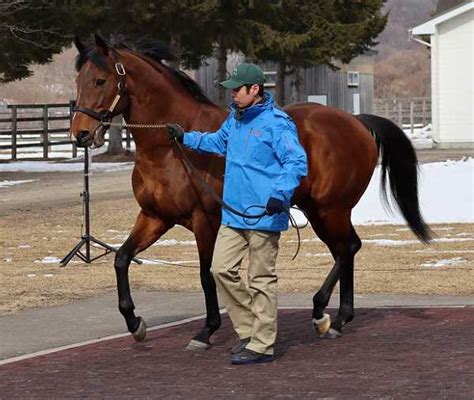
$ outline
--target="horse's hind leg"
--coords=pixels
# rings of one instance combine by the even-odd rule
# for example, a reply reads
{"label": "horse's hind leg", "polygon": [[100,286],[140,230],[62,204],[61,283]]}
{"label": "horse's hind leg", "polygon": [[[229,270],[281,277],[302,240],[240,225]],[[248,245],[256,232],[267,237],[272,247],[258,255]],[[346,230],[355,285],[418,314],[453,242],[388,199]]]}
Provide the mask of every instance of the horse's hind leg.
{"label": "horse's hind leg", "polygon": [[130,292],[128,272],[130,263],[135,255],[149,247],[152,244],[170,228],[162,219],[146,216],[142,211],[138,216],[132,232],[126,241],[117,252],[114,265],[116,274],[119,303],[119,310],[125,319],[128,329],[133,335],[136,341],[140,341],[144,339],[146,334],[146,325],[141,317],[136,317],[134,311],[135,307]]}
{"label": "horse's hind leg", "polygon": [[[350,221],[350,211],[332,210],[322,212],[320,210],[317,214],[309,213],[310,221],[313,228],[322,241],[327,245],[333,256],[335,263],[333,267],[322,286],[313,298],[313,321],[318,330],[321,335],[339,336],[341,334],[342,326],[353,318],[353,268],[354,256],[360,247],[360,240],[355,233]],[[330,317],[324,311],[328,304],[335,285],[340,278],[341,280],[341,302],[338,315],[333,324],[330,324]]]}
{"label": "horse's hind leg", "polygon": [[203,349],[207,349],[210,345],[210,336],[221,326],[221,318],[219,310],[216,286],[214,279],[210,271],[212,262],[212,258],[219,224],[218,221],[210,221],[210,216],[202,214],[193,218],[193,229],[195,236],[199,253],[200,263],[200,273],[201,285],[205,296],[206,314],[205,326],[195,335],[187,347],[188,350]]}
{"label": "horse's hind leg", "polygon": [[354,257],[361,247],[361,241],[351,224],[351,233],[348,252],[345,257],[341,257],[340,278],[340,304],[338,313],[335,320],[332,322],[331,327],[336,335],[342,333],[342,327],[353,319],[354,313]]}

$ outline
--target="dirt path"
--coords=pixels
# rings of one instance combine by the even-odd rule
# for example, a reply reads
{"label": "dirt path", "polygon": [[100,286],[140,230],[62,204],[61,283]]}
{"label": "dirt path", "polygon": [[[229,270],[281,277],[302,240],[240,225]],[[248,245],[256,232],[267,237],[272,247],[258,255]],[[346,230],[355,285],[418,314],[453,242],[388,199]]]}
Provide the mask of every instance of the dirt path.
{"label": "dirt path", "polygon": [[[11,313],[27,308],[65,303],[72,300],[115,291],[115,280],[112,254],[89,265],[74,260],[66,269],[60,269],[57,262],[77,243],[81,235],[81,208],[82,172],[3,173],[0,166],[0,180],[35,180],[29,183],[0,190],[0,279],[2,286],[0,297],[0,313]],[[420,244],[406,227],[386,225],[356,227],[364,243],[363,248],[356,258],[355,279],[357,293],[403,293],[472,295],[474,291],[474,254],[473,245],[474,229],[472,224],[445,224],[433,226],[439,240],[428,246]],[[197,250],[192,234],[181,227],[175,227],[142,255],[150,260],[144,265],[131,268],[131,287],[151,290],[200,291]],[[116,247],[123,243],[131,229],[138,211],[131,189],[131,169],[121,171],[93,172],[91,179],[91,194],[92,233],[98,238]],[[327,249],[314,235],[310,229],[304,229],[301,253],[296,262],[290,261],[296,247],[296,234],[292,229],[282,236],[282,247],[278,262],[280,292],[313,292],[320,287],[332,264],[332,259]],[[162,264],[159,260],[179,261],[187,267],[174,267]],[[467,151],[455,153],[460,156],[471,154]],[[451,157],[442,156],[438,153],[438,160]]]}
{"label": "dirt path", "polygon": [[[81,203],[80,193],[83,189],[83,172],[3,172],[0,163],[0,181],[7,180],[34,180],[29,183],[10,187],[6,190],[0,188],[0,217],[23,211],[70,207]],[[99,201],[123,199],[133,197],[131,185],[131,175],[132,169],[131,165],[128,169],[119,171],[93,171],[90,177],[90,183],[91,201]]]}
{"label": "dirt path", "polygon": [[[82,172],[45,172],[41,173],[27,172],[2,172],[2,165],[0,162],[0,180],[35,180],[27,185],[12,186],[6,190],[0,189],[0,216],[4,216],[13,212],[36,209],[40,210],[45,208],[74,206],[80,201],[79,195],[82,191],[83,183]],[[90,180],[90,188],[93,200],[113,200],[129,198],[132,194],[131,183],[131,165],[129,169],[118,171],[93,171]],[[434,149],[430,150],[417,150],[420,163],[450,160],[458,160],[468,157],[474,157],[474,149]]]}

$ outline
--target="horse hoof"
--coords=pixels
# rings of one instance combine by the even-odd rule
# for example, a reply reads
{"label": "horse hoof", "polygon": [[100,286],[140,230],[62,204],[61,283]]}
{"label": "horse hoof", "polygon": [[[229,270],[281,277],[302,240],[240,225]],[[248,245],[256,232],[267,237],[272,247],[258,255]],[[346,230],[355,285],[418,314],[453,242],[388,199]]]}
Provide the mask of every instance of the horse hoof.
{"label": "horse hoof", "polygon": [[324,313],[322,318],[320,319],[313,318],[313,326],[318,333],[320,337],[324,337],[326,334],[330,329],[331,323],[331,319],[329,314],[325,313]]}
{"label": "horse hoof", "polygon": [[192,339],[188,345],[187,344],[186,350],[206,350],[210,348],[210,344],[209,343],[205,343],[197,340]]}
{"label": "horse hoof", "polygon": [[139,316],[140,323],[139,321],[139,325],[136,331],[132,333],[133,337],[136,342],[140,342],[144,340],[146,336],[146,331],[147,327],[145,321],[140,317]]}
{"label": "horse hoof", "polygon": [[323,335],[321,335],[322,338],[327,339],[336,339],[342,336],[342,332],[339,331],[333,328],[331,328]]}

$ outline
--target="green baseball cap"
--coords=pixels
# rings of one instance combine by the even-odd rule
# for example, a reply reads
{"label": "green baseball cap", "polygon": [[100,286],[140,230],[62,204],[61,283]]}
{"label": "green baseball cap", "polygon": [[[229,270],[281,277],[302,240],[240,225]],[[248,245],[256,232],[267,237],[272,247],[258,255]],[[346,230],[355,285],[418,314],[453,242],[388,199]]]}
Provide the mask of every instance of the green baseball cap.
{"label": "green baseball cap", "polygon": [[229,79],[219,83],[219,84],[228,89],[235,89],[244,85],[249,84],[264,84],[265,80],[264,74],[261,68],[254,64],[247,63],[243,63],[234,68]]}

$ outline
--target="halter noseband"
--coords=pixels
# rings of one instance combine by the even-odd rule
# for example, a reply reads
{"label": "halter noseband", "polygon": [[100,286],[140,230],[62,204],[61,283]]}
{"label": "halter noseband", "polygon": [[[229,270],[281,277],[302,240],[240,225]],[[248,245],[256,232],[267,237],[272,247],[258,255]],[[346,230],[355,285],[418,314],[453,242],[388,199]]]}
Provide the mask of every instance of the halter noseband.
{"label": "halter noseband", "polygon": [[108,125],[113,117],[123,112],[115,112],[115,109],[121,98],[126,95],[126,72],[122,63],[118,62],[118,57],[115,51],[114,52],[115,64],[114,64],[118,77],[118,92],[108,110],[104,110],[100,112],[84,107],[75,105],[72,112],[80,112],[87,115],[92,118],[100,122],[100,125]]}

